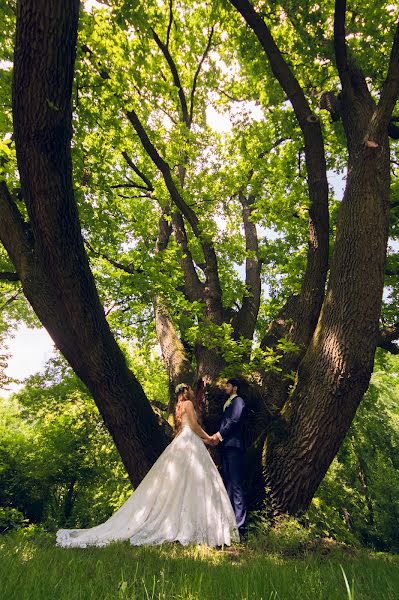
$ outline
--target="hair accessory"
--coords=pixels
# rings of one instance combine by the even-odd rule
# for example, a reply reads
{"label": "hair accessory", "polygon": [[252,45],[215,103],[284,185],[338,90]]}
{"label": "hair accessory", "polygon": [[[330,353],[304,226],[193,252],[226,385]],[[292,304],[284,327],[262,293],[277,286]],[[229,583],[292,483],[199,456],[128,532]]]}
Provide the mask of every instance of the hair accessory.
{"label": "hair accessory", "polygon": [[178,394],[189,388],[188,384],[184,383],[181,383],[177,385],[175,389],[175,393]]}

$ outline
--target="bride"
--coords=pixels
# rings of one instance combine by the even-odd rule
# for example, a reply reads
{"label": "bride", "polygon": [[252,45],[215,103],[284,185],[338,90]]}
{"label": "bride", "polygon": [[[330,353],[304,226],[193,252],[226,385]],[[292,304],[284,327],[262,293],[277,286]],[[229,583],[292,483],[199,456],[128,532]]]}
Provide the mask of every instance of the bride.
{"label": "bride", "polygon": [[195,400],[193,390],[186,384],[179,384],[176,389],[178,397],[175,413],[175,425],[176,435],[174,439],[161,455],[128,500],[104,523],[89,529],[60,529],[57,533],[57,545],[65,547],[79,547],[84,548],[89,545],[104,546],[110,542],[129,539],[133,545],[158,544],[165,542],[177,541],[184,545],[191,544],[203,544],[211,546],[229,545],[239,539],[234,512],[220,475],[204,444],[211,441],[209,436],[199,425],[194,404]]}

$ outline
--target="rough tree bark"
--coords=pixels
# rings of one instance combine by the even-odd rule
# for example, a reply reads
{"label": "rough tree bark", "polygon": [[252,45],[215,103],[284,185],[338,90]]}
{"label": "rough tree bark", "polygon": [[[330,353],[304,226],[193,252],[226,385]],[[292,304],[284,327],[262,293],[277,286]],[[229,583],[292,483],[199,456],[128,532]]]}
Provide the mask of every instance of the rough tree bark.
{"label": "rough tree bark", "polygon": [[73,190],[70,145],[72,132],[71,121],[71,101],[79,7],[79,0],[20,0],[17,4],[17,26],[14,61],[13,102],[14,129],[18,166],[29,222],[24,222],[4,183],[1,187],[0,216],[0,237],[16,269],[26,296],[40,320],[76,373],[89,388],[120,453],[133,485],[137,485],[166,445],[168,439],[166,430],[160,425],[139,383],[127,367],[124,357],[107,324],[85,253]]}
{"label": "rough tree bark", "polygon": [[[317,117],[313,114],[303,92],[263,20],[248,0],[230,0],[257,36],[274,73],[291,102],[304,137],[310,203],[308,262],[300,294],[288,301],[262,344],[274,346],[283,335],[298,345],[298,350],[282,358],[283,371],[297,370],[297,382],[290,398],[285,380],[263,372],[263,395],[257,432],[263,434],[271,403],[279,408],[282,427],[274,428],[265,441],[263,471],[274,512],[296,513],[305,510],[336,453],[368,385],[376,344],[390,344],[399,331],[378,332],[387,239],[389,184],[389,149],[387,127],[399,90],[399,33],[395,37],[388,73],[378,105],[374,103],[361,72],[347,61],[344,24],[346,4],[343,0],[337,0],[335,19],[335,50],[342,87],[342,113],[349,153],[347,186],[341,208],[327,292],[325,286],[328,263],[328,191],[322,131]],[[63,354],[92,393],[122,457],[133,483],[137,485],[168,440],[135,377],[130,373],[105,319],[83,246],[73,188],[70,150],[71,128],[70,102],[79,2],[75,0],[53,0],[50,7],[45,0],[19,0],[18,7],[13,106],[18,165],[30,223],[25,223],[4,183],[0,183],[0,237],[9,254],[29,302]],[[253,198],[240,189],[248,254],[246,277],[248,294],[237,314],[226,314],[222,304],[217,258],[212,242],[202,236],[198,217],[184,199],[172,170],[155,148],[133,109],[126,113],[147,152],[162,175],[176,210],[172,214],[172,232],[182,251],[182,267],[187,298],[203,301],[205,317],[215,325],[232,322],[236,337],[252,337],[259,307],[260,263],[257,254],[256,231],[249,217]],[[163,299],[155,298],[157,328],[171,379],[192,376],[190,365]],[[182,122],[190,129],[193,119],[195,84],[188,102],[167,45],[152,33],[170,68],[178,92]],[[197,373],[215,379],[224,363],[220,353],[197,346]],[[204,264],[195,265],[188,249],[186,226],[190,227],[202,247]],[[169,225],[161,220],[157,252],[166,248],[171,231]],[[184,158],[180,167],[180,188],[184,184]]]}
{"label": "rough tree bark", "polygon": [[[175,387],[183,381],[192,385],[194,382],[194,373],[182,342],[177,332],[164,299],[158,294],[154,300],[155,325],[157,338],[160,345],[163,359],[168,375],[170,391],[169,396],[169,401],[166,414],[171,415],[174,410]],[[159,231],[156,246],[156,253],[159,254],[167,248],[168,242],[171,234],[172,228],[166,218],[166,214],[162,214],[159,223]]]}
{"label": "rough tree bark", "polygon": [[[345,22],[346,0],[336,0],[334,36],[337,67],[341,81],[343,103],[342,112],[349,153],[347,185],[341,207],[328,286],[316,328],[298,369],[296,385],[292,395],[284,405],[281,414],[284,421],[284,431],[270,435],[265,444],[264,461],[265,480],[274,512],[295,514],[306,509],[333,459],[354,417],[357,408],[367,388],[373,367],[374,355],[379,338],[379,321],[382,297],[388,232],[388,206],[390,185],[388,123],[399,93],[399,33],[397,28],[388,71],[378,107],[374,103],[363,75],[355,65],[350,65],[346,57]],[[229,0],[241,13],[264,47],[276,77],[287,81],[285,73],[278,72],[280,55],[263,20],[247,0]],[[286,89],[294,107],[295,100]]]}

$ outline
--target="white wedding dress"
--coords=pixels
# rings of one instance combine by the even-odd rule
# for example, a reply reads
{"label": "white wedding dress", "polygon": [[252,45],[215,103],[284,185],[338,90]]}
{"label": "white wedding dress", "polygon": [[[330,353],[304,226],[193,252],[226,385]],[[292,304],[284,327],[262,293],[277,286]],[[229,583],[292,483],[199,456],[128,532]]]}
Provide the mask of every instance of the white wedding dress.
{"label": "white wedding dress", "polygon": [[77,547],[84,548],[90,545],[103,546],[113,541],[128,540],[134,545],[155,545],[164,542],[177,541],[184,545],[191,544],[205,544],[211,546],[229,545],[239,539],[234,512],[220,475],[202,440],[189,426],[187,416],[183,415],[181,432],[164,451],[143,480],[130,497],[106,522],[90,529],[62,529],[57,532],[57,545],[65,547]]}

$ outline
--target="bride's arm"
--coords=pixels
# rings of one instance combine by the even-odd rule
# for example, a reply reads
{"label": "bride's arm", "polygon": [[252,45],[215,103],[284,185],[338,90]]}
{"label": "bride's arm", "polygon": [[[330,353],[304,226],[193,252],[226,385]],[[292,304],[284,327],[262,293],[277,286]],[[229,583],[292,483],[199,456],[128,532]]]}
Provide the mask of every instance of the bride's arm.
{"label": "bride's arm", "polygon": [[185,411],[188,418],[190,427],[198,436],[206,442],[209,443],[212,441],[210,436],[201,428],[198,422],[194,407],[191,401],[187,400],[184,405]]}

